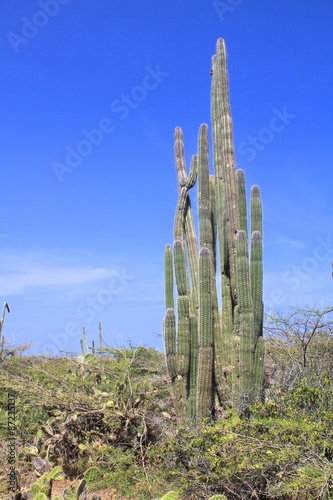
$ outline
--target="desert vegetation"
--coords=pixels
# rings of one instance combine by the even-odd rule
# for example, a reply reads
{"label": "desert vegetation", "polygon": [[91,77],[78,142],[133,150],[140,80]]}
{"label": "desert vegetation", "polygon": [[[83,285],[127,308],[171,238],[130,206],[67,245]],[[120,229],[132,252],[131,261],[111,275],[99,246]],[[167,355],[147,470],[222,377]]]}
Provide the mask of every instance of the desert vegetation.
{"label": "desert vegetation", "polygon": [[[51,358],[22,356],[5,356],[0,363],[1,402],[1,498],[15,498],[8,493],[8,445],[7,414],[8,394],[16,394],[16,464],[19,498],[86,498],[159,499],[172,491],[168,498],[189,499],[206,499],[218,494],[228,499],[330,499],[333,493],[333,386],[332,381],[333,359],[333,322],[330,311],[308,308],[290,310],[285,314],[270,318],[265,329],[266,355],[264,383],[265,401],[254,401],[247,415],[241,415],[234,409],[225,410],[215,401],[216,419],[206,419],[197,427],[180,424],[174,407],[172,391],[163,353],[143,346],[114,349],[105,347],[101,353]],[[308,338],[306,363],[304,363],[304,337]]]}

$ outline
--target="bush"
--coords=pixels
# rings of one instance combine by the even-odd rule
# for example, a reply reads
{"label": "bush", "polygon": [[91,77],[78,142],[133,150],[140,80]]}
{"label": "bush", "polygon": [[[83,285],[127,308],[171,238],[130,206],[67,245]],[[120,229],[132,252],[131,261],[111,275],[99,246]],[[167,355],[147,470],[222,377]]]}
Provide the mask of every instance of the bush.
{"label": "bush", "polygon": [[[328,380],[321,382],[320,392],[304,378],[285,395],[281,395],[279,400],[253,404],[250,419],[241,418],[231,411],[222,419],[215,423],[206,423],[198,430],[181,429],[175,439],[165,440],[161,445],[152,447],[148,456],[156,471],[174,487],[182,489],[182,498],[208,498],[212,494],[223,494],[229,499],[269,498],[300,499],[329,498],[333,491],[332,473],[333,423],[332,385]],[[316,403],[317,411],[311,411]]]}
{"label": "bush", "polygon": [[[333,384],[331,375],[325,370],[300,371],[293,384],[275,385],[265,403],[259,402],[253,404],[247,418],[239,416],[231,410],[224,412],[216,422],[205,421],[199,429],[178,428],[170,388],[165,370],[164,355],[154,349],[136,348],[110,350],[106,356],[94,356],[90,354],[76,358],[14,358],[4,360],[0,365],[0,384],[4,389],[1,393],[0,421],[1,443],[3,450],[0,460],[0,470],[6,471],[7,389],[16,393],[17,467],[21,485],[29,489],[36,480],[35,473],[41,475],[34,495],[43,494],[47,484],[41,484],[53,470],[58,471],[61,464],[65,478],[81,478],[89,492],[113,487],[122,498],[142,500],[160,498],[168,492],[178,496],[179,500],[205,500],[217,495],[223,495],[228,499],[298,500],[327,499],[333,497]],[[70,490],[73,497],[77,492]]]}

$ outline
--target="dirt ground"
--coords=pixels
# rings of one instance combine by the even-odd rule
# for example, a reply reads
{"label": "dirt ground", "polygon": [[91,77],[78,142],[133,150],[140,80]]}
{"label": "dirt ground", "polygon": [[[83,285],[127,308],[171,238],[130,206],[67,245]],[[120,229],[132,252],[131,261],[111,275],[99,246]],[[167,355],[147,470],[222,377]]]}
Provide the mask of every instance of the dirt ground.
{"label": "dirt ground", "polygon": [[[78,485],[78,481],[64,480],[58,481],[54,481],[52,489],[52,494],[51,498],[53,499],[58,496],[62,497],[63,491],[71,486],[75,487]],[[121,496],[116,494],[116,489],[105,489],[97,492],[87,493],[86,500],[92,500],[93,496],[99,497],[103,500],[123,500]]]}
{"label": "dirt ground", "polygon": [[[86,500],[98,500],[96,499],[105,500],[124,500],[124,497],[116,493],[116,489],[109,488],[93,492],[87,493],[86,496],[81,496]],[[51,499],[55,499],[57,497],[64,498],[63,495],[64,491],[72,486],[73,488],[77,487],[79,482],[74,480],[65,479],[53,482],[52,492]],[[31,499],[31,494],[25,494],[23,489],[22,494],[24,498]],[[3,496],[0,493],[0,500],[8,500],[8,495]],[[13,494],[10,498],[14,498]]]}

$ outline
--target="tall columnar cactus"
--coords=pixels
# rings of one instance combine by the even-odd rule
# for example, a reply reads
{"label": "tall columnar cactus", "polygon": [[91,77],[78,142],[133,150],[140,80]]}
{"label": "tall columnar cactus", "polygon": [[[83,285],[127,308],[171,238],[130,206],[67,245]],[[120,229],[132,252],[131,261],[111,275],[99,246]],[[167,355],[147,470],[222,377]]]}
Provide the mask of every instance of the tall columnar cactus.
{"label": "tall columnar cactus", "polygon": [[2,314],[0,321],[0,359],[1,359],[4,353],[5,338],[2,332],[6,311],[10,312],[10,310],[9,306],[7,302],[4,302]]}
{"label": "tall columnar cactus", "polygon": [[[252,186],[250,204],[250,225],[248,229],[245,179],[244,172],[235,168],[233,137],[228,85],[227,60],[224,40],[218,39],[217,52],[212,61],[211,117],[212,123],[214,175],[209,175],[208,127],[204,124],[200,126],[198,142],[198,154],[193,156],[189,176],[186,171],[182,130],[177,126],[175,133],[175,153],[178,182],[178,198],[174,226],[174,246],[167,245],[165,251],[165,275],[166,313],[163,324],[163,331],[168,372],[173,385],[176,410],[183,421],[199,422],[213,414],[216,396],[221,407],[232,406],[243,412],[253,400],[262,396],[263,362],[264,356],[263,323],[262,211],[259,186]],[[198,202],[199,238],[197,238],[189,195],[189,191],[195,184],[198,177]],[[174,275],[178,297],[176,314],[174,299]],[[216,282],[220,282],[221,296],[219,301]],[[217,269],[221,279],[217,281]]]}
{"label": "tall columnar cactus", "polygon": [[[92,340],[92,342],[91,347],[88,347],[87,340],[86,330],[84,326],[83,328],[83,337],[80,341],[81,351],[83,356],[90,353],[90,350],[93,355],[97,354],[96,353],[96,349],[94,340]],[[99,335],[99,347],[97,351],[99,355],[106,351],[103,347],[102,323],[100,321],[98,325]]]}

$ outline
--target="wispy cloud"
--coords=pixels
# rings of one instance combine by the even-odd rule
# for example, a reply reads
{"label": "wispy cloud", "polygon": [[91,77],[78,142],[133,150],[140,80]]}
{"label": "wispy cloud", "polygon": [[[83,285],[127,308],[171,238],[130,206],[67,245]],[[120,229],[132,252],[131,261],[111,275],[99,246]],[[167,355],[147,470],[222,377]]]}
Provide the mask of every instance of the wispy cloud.
{"label": "wispy cloud", "polygon": [[109,278],[113,275],[112,270],[102,268],[84,267],[71,268],[61,267],[44,267],[40,266],[29,269],[24,272],[1,275],[0,277],[2,284],[2,293],[6,295],[21,294],[30,288],[43,287],[61,287],[84,284],[98,281]]}
{"label": "wispy cloud", "polygon": [[102,281],[116,276],[119,271],[118,267],[109,267],[97,266],[80,262],[73,262],[73,259],[69,257],[65,263],[62,257],[57,258],[54,256],[47,255],[40,253],[32,253],[25,255],[14,254],[8,255],[3,255],[1,259],[0,277],[1,283],[1,292],[3,296],[19,295],[29,291],[46,291],[49,293],[53,291],[57,293],[61,290],[65,288],[69,291],[73,287],[82,292],[82,287],[90,287],[96,285]]}
{"label": "wispy cloud", "polygon": [[292,249],[302,249],[306,248],[306,245],[304,241],[291,238],[285,235],[280,235],[282,236],[277,237],[275,241],[274,242],[275,245],[283,245]]}

